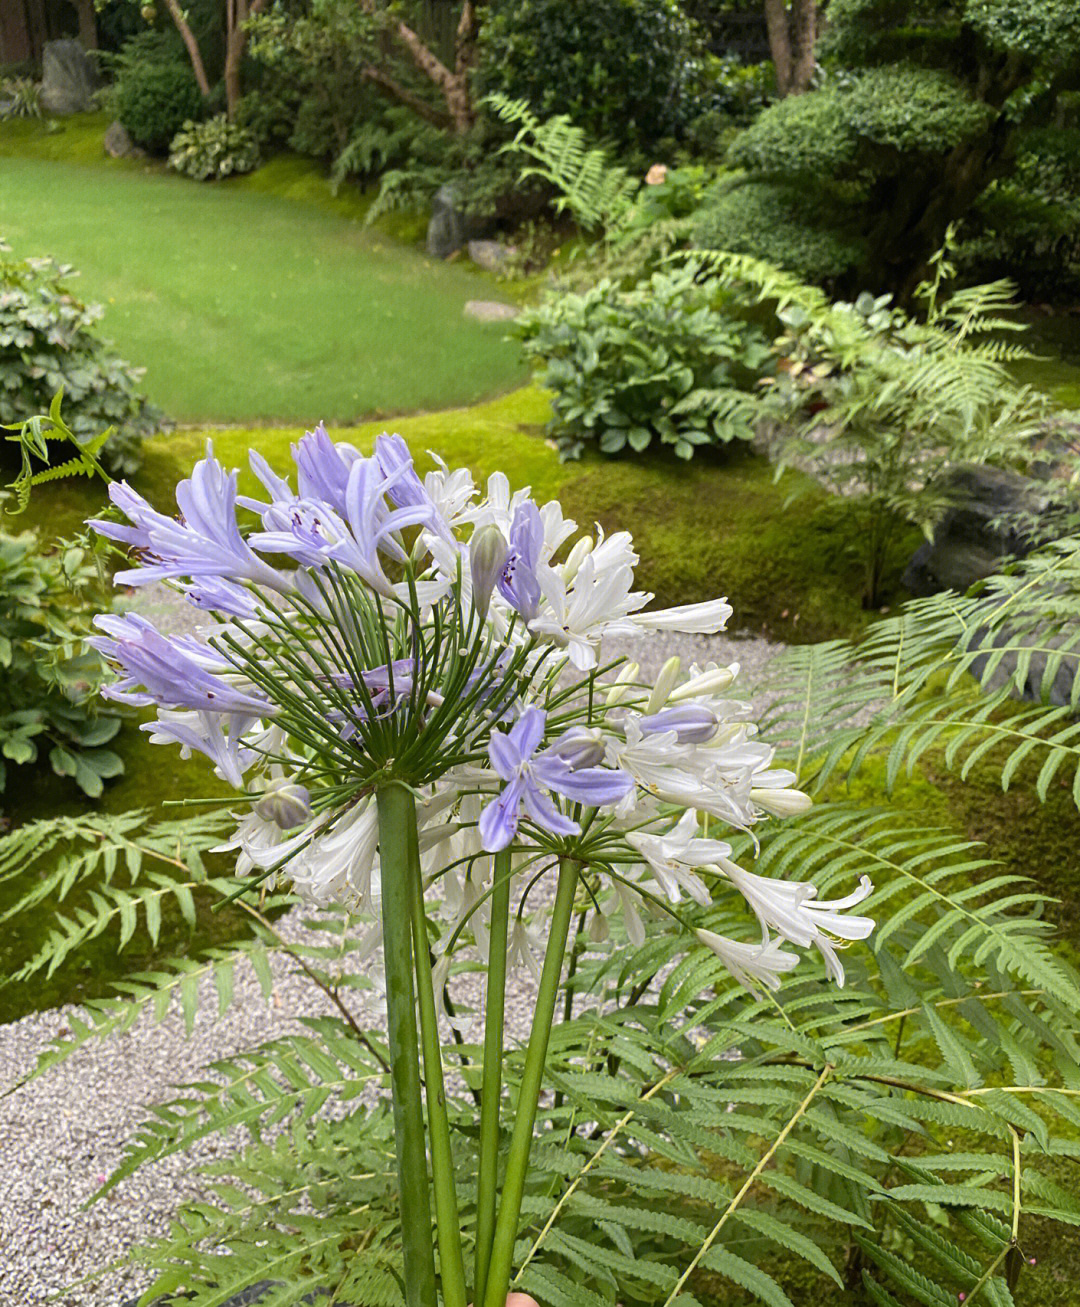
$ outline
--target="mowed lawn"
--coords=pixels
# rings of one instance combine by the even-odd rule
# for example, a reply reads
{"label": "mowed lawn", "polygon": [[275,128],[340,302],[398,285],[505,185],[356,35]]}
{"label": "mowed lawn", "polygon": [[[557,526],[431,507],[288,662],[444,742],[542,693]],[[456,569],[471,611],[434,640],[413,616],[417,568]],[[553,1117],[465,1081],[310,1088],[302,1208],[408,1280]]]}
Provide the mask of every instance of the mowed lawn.
{"label": "mowed lawn", "polygon": [[128,360],[146,368],[144,390],[170,417],[182,422],[351,422],[362,416],[464,405],[506,390],[525,378],[517,347],[505,338],[505,326],[474,323],[461,314],[467,299],[499,298],[499,286],[462,263],[432,262],[418,246],[401,245],[337,210],[230,182],[202,184],[163,173],[157,166],[114,167],[41,158],[0,157],[0,233],[19,255],[51,255],[80,269],[77,292],[105,305],[104,331]]}

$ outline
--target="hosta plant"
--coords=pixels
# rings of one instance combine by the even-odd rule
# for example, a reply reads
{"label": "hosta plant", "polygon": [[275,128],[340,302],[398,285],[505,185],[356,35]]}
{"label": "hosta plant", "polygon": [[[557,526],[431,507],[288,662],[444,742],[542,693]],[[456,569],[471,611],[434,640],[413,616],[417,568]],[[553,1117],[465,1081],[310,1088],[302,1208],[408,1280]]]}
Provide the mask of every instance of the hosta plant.
{"label": "hosta plant", "polygon": [[690,263],[655,274],[626,290],[607,278],[581,293],[550,295],[539,307],[523,314],[513,325],[539,383],[551,392],[553,413],[550,428],[564,458],[579,457],[587,442],[595,441],[604,453],[640,454],[653,445],[670,445],[679,458],[690,459],[698,446],[750,440],[765,408],[758,382],[774,369],[774,356],[764,332],[726,309],[726,294],[715,279],[701,278],[698,267]]}
{"label": "hosta plant", "polygon": [[96,331],[103,309],[80,300],[70,287],[76,270],[47,258],[17,259],[0,239],[0,425],[16,424],[49,410],[53,397],[62,390],[66,420],[80,442],[88,442],[108,428],[114,428],[100,455],[109,471],[128,474],[139,466],[141,437],[161,428],[162,416],[147,402],[138,389],[143,372],[118,357]]}
{"label": "hosta plant", "polygon": [[202,121],[188,120],[172,139],[168,162],[170,168],[198,181],[219,180],[231,175],[252,172],[260,163],[258,140],[249,128],[229,121],[223,114]]}

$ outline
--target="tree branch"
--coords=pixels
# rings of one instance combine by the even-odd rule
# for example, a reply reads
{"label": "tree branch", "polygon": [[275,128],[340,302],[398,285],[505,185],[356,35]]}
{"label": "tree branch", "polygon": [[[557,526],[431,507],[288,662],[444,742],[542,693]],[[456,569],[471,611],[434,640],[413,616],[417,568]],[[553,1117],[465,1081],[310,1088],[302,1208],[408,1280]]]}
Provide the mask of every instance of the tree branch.
{"label": "tree branch", "polygon": [[362,70],[362,75],[382,88],[427,121],[442,129],[447,129],[453,125],[449,114],[444,114],[404,86],[384,70],[374,65],[367,65]]}
{"label": "tree branch", "polygon": [[198,86],[204,98],[210,96],[210,87],[198,43],[177,0],[165,0],[166,7],[187,49]]}

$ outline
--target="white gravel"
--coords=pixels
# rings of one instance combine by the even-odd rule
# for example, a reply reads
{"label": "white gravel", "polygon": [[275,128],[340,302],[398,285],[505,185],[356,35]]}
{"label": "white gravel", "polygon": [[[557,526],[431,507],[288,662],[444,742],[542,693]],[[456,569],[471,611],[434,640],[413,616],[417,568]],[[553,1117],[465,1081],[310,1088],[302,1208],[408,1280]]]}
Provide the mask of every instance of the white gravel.
{"label": "white gravel", "polygon": [[[206,1063],[298,1029],[296,1017],[331,1011],[329,1002],[283,958],[275,962],[273,999],[265,1001],[254,976],[245,965],[238,969],[236,999],[223,1018],[215,1020],[216,1000],[206,998],[191,1037],[186,1040],[181,1016],[173,1013],[159,1026],[145,1021],[123,1036],[87,1046],[57,1070],[3,1099],[0,1111],[0,1307],[36,1307],[53,1299],[66,1307],[115,1307],[147,1283],[141,1272],[120,1271],[54,1299],[67,1286],[124,1254],[133,1243],[164,1232],[177,1204],[198,1194],[193,1168],[223,1151],[223,1140],[203,1140],[188,1156],[170,1158],[138,1171],[87,1212],[80,1209],[122,1157],[124,1142],[141,1120],[149,1104],[171,1097],[171,1087],[197,1076]],[[647,676],[654,675],[670,652],[679,651],[685,661],[741,662],[746,682],[752,682],[779,647],[757,640],[658,635],[633,648]],[[17,1082],[53,1038],[67,1030],[72,1008],[34,1014],[0,1029],[0,1090]],[[516,976],[508,996],[508,1037],[513,1040],[526,1036],[534,1001],[528,976]],[[352,999],[360,1023],[374,1025],[379,1018],[373,996]],[[139,607],[157,619],[176,609],[165,591]],[[454,995],[475,1005],[479,995],[458,987]],[[288,932],[302,930],[296,912],[281,927]]]}

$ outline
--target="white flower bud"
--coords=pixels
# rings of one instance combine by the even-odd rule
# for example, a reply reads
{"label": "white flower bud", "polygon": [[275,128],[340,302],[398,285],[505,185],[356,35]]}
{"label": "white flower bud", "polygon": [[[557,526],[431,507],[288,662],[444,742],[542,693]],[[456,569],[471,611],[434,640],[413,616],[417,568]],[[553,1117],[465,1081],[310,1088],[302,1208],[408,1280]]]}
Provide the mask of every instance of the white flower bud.
{"label": "white flower bud", "polygon": [[666,661],[660,671],[646,707],[645,712],[650,715],[655,713],[666,703],[671,692],[677,683],[681,668],[681,659],[677,656],[673,656]]}
{"label": "white flower bud", "polygon": [[469,548],[474,603],[479,613],[487,612],[496,582],[506,563],[509,547],[506,539],[500,529],[492,522],[472,532]]}
{"label": "white flower bud", "polygon": [[309,791],[303,786],[286,778],[272,781],[254,807],[255,814],[265,821],[273,823],[283,830],[292,829],[307,822],[312,816]]}
{"label": "white flower bud", "polygon": [[606,702],[608,707],[615,707],[624,701],[630,689],[632,683],[636,681],[640,673],[640,665],[635,662],[628,662],[620,670],[614,682],[607,691]]}
{"label": "white flower bud", "polygon": [[595,546],[591,537],[583,536],[573,546],[562,569],[564,582],[569,586],[575,577],[585,559]]}
{"label": "white flower bud", "polygon": [[775,816],[781,817],[798,815],[807,811],[814,805],[809,795],[796,789],[783,789],[751,788],[749,799],[759,807]]}
{"label": "white flower bud", "polygon": [[668,698],[672,704],[688,698],[721,693],[733,683],[739,671],[739,663],[734,663],[729,666],[711,668],[687,681],[673,690]]}
{"label": "white flower bud", "polygon": [[607,918],[600,912],[596,910],[591,917],[588,928],[588,937],[592,943],[601,943],[607,940],[610,932]]}

